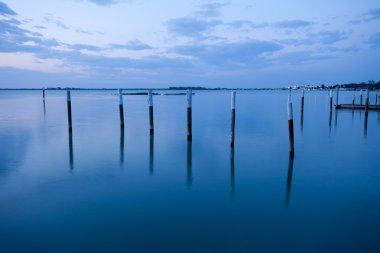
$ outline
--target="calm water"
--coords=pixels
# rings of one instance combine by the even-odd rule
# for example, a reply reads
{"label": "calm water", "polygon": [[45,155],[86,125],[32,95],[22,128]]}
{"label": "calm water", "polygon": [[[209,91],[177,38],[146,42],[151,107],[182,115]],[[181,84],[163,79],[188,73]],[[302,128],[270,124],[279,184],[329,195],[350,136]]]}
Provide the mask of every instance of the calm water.
{"label": "calm water", "polygon": [[[147,96],[124,96],[125,129],[123,133],[119,128],[118,97],[112,92],[72,92],[73,132],[70,137],[67,129],[66,92],[47,91],[45,112],[40,91],[0,91],[0,252],[380,252],[380,114],[370,110],[366,129],[363,112],[347,110],[334,111],[330,118],[327,92],[306,92],[305,109],[301,127],[300,93],[293,93],[295,136],[295,160],[289,159],[289,151],[286,105],[288,92],[238,92],[237,96],[235,149],[231,151],[229,144],[230,110],[230,92],[197,92],[193,97],[193,142],[186,142],[186,98],[182,96],[154,96],[155,138],[149,138]],[[341,92],[340,102],[351,103],[352,92]]]}

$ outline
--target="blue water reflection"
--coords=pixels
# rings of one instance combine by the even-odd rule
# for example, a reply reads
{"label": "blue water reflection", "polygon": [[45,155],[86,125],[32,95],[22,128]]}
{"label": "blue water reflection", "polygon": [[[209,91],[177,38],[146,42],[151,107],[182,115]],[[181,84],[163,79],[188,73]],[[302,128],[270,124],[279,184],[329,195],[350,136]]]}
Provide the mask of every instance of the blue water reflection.
{"label": "blue water reflection", "polygon": [[[154,136],[149,135],[148,107],[145,96],[124,96],[125,129],[120,128],[117,93],[110,91],[72,91],[73,132],[69,133],[67,124],[66,95],[63,91],[47,91],[45,106],[41,106],[42,100],[41,93],[33,91],[0,91],[0,252],[379,252],[378,229],[380,225],[380,176],[378,155],[380,151],[379,113],[371,110],[366,118],[358,111],[329,109],[329,94],[325,91],[309,91],[305,93],[305,109],[301,114],[301,92],[293,92],[295,147],[295,158],[289,157],[289,151],[286,106],[288,91],[238,91],[236,105],[235,147],[230,149],[230,93],[225,91],[212,92],[208,91],[196,92],[193,98],[193,141],[186,140],[186,96],[154,96]],[[352,101],[352,92],[341,91],[341,103]]]}

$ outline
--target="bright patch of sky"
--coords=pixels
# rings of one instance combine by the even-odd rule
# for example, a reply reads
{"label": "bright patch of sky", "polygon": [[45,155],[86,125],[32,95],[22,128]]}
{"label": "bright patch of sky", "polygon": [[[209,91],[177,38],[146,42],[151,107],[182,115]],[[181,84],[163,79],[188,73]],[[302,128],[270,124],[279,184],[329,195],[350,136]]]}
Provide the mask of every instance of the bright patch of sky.
{"label": "bright patch of sky", "polygon": [[39,87],[43,86],[102,87],[163,87],[174,86],[239,87],[281,87],[296,84],[328,84],[380,80],[380,4],[377,0],[341,1],[313,0],[309,1],[295,0],[282,1],[268,0],[211,1],[203,0],[186,1],[150,0],[10,0],[0,2],[0,73],[2,80],[0,87]]}

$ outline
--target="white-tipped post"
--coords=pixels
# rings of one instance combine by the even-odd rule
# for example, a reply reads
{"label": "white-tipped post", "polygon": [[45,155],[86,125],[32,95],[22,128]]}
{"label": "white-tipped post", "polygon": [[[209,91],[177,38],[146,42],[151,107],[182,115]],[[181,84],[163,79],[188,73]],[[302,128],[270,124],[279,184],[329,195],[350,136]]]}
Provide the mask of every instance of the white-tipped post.
{"label": "white-tipped post", "polygon": [[294,135],[293,118],[293,111],[291,99],[291,95],[289,95],[288,98],[287,108],[288,118],[288,127],[289,133],[290,151],[290,156],[294,156]]}
{"label": "white-tipped post", "polygon": [[149,121],[150,135],[153,135],[154,133],[154,129],[153,112],[153,99],[152,90],[148,90],[148,100],[149,116]]}
{"label": "white-tipped post", "polygon": [[233,147],[234,147],[235,131],[235,115],[236,97],[236,93],[237,92],[233,91],[231,93],[231,125],[230,142],[230,146]]}
{"label": "white-tipped post", "polygon": [[119,96],[119,106],[120,122],[120,127],[123,128],[124,128],[124,119],[123,104],[123,98],[122,89],[120,89],[118,90]]}
{"label": "white-tipped post", "polygon": [[304,90],[302,90],[301,105],[301,112],[305,111],[304,110]]}
{"label": "white-tipped post", "polygon": [[189,89],[187,91],[187,140],[191,140],[192,138],[192,91],[193,90]]}

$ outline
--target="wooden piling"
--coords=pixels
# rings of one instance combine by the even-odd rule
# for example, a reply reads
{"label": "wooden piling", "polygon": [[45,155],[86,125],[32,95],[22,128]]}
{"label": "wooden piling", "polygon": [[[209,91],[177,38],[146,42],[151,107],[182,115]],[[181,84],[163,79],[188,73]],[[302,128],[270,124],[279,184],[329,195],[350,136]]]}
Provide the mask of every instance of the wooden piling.
{"label": "wooden piling", "polygon": [[149,90],[148,93],[148,99],[149,115],[149,123],[150,135],[153,135],[154,134],[154,130],[153,107],[153,103],[152,90]]}
{"label": "wooden piling", "polygon": [[193,90],[189,89],[187,91],[187,140],[192,140],[192,91]]}
{"label": "wooden piling", "polygon": [[366,100],[365,111],[365,115],[368,115],[369,101],[369,91],[367,88],[366,96]]}
{"label": "wooden piling", "polygon": [[330,103],[330,112],[332,112],[333,104],[332,91],[328,92],[330,93],[330,101],[329,99]]}
{"label": "wooden piling", "polygon": [[355,95],[353,95],[352,104],[353,105],[355,105]]}
{"label": "wooden piling", "polygon": [[42,91],[43,98],[43,102],[45,102],[45,88],[43,88]]}
{"label": "wooden piling", "polygon": [[233,147],[234,147],[235,131],[235,114],[236,96],[236,92],[234,91],[232,92],[231,93],[231,118],[230,141],[230,146]]}
{"label": "wooden piling", "polygon": [[336,105],[339,105],[339,86],[337,86],[336,91]]}
{"label": "wooden piling", "polygon": [[119,108],[120,120],[120,124],[121,128],[124,128],[124,119],[123,104],[123,100],[122,89],[119,89]]}
{"label": "wooden piling", "polygon": [[301,112],[305,111],[304,110],[304,90],[302,91],[301,104]]}
{"label": "wooden piling", "polygon": [[360,92],[360,105],[362,105],[362,96],[363,98],[362,93],[362,89]]}
{"label": "wooden piling", "polygon": [[68,118],[68,122],[69,132],[72,132],[72,120],[71,103],[71,97],[70,90],[67,90],[67,104]]}
{"label": "wooden piling", "polygon": [[288,116],[288,127],[289,133],[290,151],[290,156],[294,156],[294,135],[293,118],[293,112],[291,99],[291,95],[289,95],[288,100],[287,108]]}

